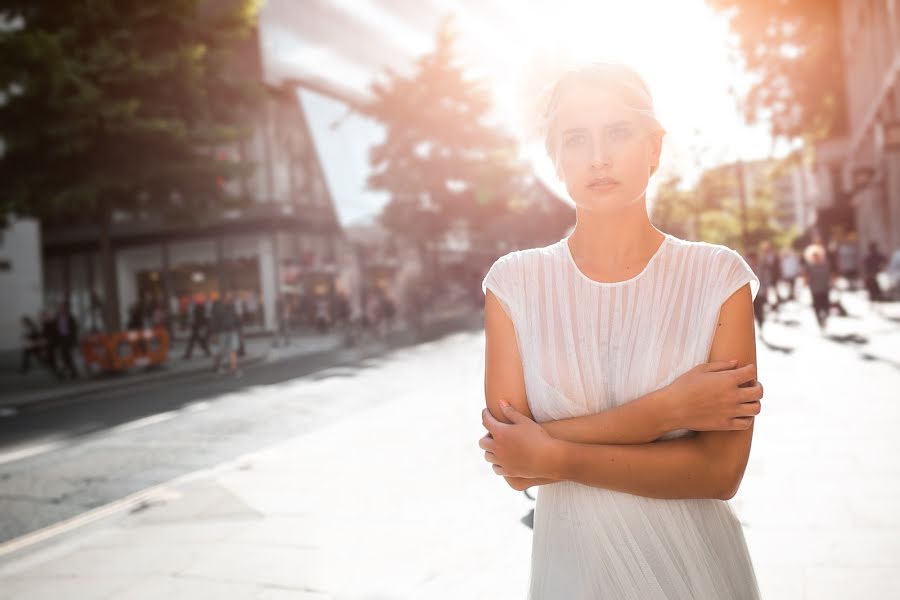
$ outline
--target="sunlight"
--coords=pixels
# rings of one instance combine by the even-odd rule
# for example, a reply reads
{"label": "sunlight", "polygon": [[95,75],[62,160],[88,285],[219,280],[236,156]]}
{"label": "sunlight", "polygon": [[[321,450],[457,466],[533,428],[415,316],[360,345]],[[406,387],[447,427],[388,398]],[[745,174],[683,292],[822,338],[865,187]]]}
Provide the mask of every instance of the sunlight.
{"label": "sunlight", "polygon": [[[466,15],[458,15],[457,24],[461,34],[460,47],[469,62],[481,66],[478,70],[493,83],[500,116],[524,141],[535,120],[532,99],[567,66],[594,60],[618,60],[633,66],[644,76],[653,92],[658,118],[668,132],[661,172],[678,172],[690,180],[702,167],[738,159],[736,148],[741,147],[741,159],[769,156],[772,142],[763,127],[751,128],[744,124],[729,90],[746,88],[747,79],[740,65],[729,58],[727,21],[712,12],[702,0],[685,0],[677,3],[663,0],[605,1],[588,3],[571,1],[532,3],[490,35],[482,30],[468,31]],[[549,183],[554,177],[540,144],[530,144],[525,153]]]}

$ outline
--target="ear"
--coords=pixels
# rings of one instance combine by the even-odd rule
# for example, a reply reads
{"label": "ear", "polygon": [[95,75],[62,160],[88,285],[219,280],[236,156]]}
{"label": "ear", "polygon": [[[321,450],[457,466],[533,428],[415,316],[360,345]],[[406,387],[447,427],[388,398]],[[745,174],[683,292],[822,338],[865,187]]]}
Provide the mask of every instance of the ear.
{"label": "ear", "polygon": [[651,134],[650,141],[650,154],[649,158],[651,166],[650,169],[650,176],[655,174],[659,167],[661,156],[662,142],[665,135],[665,131],[661,131]]}

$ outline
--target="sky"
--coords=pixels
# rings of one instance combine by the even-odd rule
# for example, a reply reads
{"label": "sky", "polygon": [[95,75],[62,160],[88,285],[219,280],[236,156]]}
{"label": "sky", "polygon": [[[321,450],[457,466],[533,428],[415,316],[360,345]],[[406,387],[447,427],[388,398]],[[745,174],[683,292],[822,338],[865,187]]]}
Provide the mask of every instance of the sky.
{"label": "sky", "polygon": [[[525,135],[539,90],[553,81],[561,69],[593,60],[618,60],[633,66],[646,78],[654,97],[658,119],[667,131],[659,180],[668,172],[678,172],[689,185],[703,168],[740,159],[748,160],[784,154],[786,147],[773,147],[764,126],[747,127],[729,90],[746,88],[749,81],[729,47],[728,21],[700,0],[590,0],[535,0],[518,2],[449,0],[420,0],[403,5],[403,16],[384,8],[401,0],[269,0],[263,15],[263,43],[269,70],[281,73],[325,73],[347,87],[364,93],[377,70],[379,58],[403,72],[405,58],[418,56],[431,49],[439,15],[454,13],[461,60],[489,84],[495,95],[495,121],[521,137],[524,153],[544,180],[564,194],[539,143],[528,144]],[[311,102],[320,109],[329,113],[323,102]],[[381,35],[365,34],[374,27]],[[356,126],[348,122],[346,136]]]}

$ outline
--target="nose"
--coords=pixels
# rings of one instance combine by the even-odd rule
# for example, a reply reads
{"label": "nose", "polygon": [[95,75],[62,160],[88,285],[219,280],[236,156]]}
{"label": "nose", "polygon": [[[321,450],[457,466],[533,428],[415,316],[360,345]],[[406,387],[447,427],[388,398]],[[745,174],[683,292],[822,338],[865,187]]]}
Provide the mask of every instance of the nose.
{"label": "nose", "polygon": [[603,168],[611,166],[612,162],[609,152],[603,143],[594,143],[593,145],[591,159],[591,168]]}

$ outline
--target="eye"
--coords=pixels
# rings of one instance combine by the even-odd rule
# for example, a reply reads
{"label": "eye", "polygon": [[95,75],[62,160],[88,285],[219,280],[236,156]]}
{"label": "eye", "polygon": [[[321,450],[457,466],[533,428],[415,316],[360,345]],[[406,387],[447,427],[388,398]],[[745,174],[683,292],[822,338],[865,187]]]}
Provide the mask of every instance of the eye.
{"label": "eye", "polygon": [[578,133],[580,134],[574,134],[566,138],[565,143],[566,146],[577,146],[583,144],[586,140],[586,135]]}
{"label": "eye", "polygon": [[624,127],[618,127],[610,130],[609,135],[610,139],[617,140],[622,140],[626,139],[631,136],[632,132],[630,128]]}

